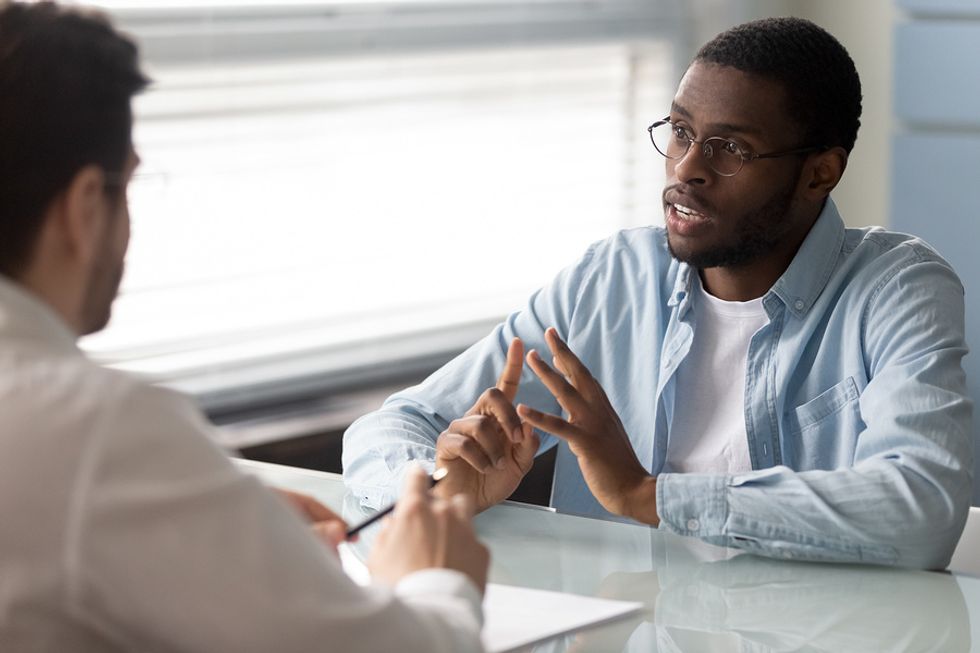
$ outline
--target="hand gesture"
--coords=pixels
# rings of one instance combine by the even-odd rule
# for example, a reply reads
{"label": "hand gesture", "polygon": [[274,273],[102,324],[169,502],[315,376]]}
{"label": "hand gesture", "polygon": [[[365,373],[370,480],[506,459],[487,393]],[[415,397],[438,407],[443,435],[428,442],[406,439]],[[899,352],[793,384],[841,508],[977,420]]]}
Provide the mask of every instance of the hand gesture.
{"label": "hand gesture", "polygon": [[522,423],[513,405],[518,390],[523,363],[523,343],[516,337],[509,346],[505,365],[496,386],[485,391],[465,416],[452,422],[436,441],[436,468],[446,468],[449,473],[434,491],[440,496],[447,497],[460,493],[472,498],[478,510],[483,510],[509,497],[532,466],[540,441],[529,426]]}
{"label": "hand gesture", "polygon": [[489,551],[476,537],[472,524],[473,504],[468,497],[458,495],[446,500],[430,496],[428,478],[421,468],[413,468],[407,475],[403,491],[391,516],[385,519],[384,526],[376,538],[368,563],[373,578],[393,585],[410,573],[429,568],[446,568],[462,572],[470,578],[482,594],[485,587],[489,563]]}
{"label": "hand gesture", "polygon": [[554,357],[554,361],[561,373],[554,371],[533,349],[527,356],[527,362],[568,415],[568,419],[540,412],[522,404],[516,410],[525,422],[567,441],[571,452],[576,456],[588,486],[602,506],[611,512],[654,525],[659,523],[656,508],[656,481],[639,462],[624,427],[602,388],[589,371],[560,338],[554,328],[549,328],[544,335]]}

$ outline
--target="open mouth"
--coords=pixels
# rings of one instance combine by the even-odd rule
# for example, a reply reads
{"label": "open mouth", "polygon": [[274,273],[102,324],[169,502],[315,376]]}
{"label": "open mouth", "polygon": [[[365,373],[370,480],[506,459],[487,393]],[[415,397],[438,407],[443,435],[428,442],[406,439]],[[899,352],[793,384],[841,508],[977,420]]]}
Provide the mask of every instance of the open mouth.
{"label": "open mouth", "polygon": [[678,218],[683,221],[688,222],[701,222],[709,220],[711,218],[689,207],[679,204],[671,204]]}

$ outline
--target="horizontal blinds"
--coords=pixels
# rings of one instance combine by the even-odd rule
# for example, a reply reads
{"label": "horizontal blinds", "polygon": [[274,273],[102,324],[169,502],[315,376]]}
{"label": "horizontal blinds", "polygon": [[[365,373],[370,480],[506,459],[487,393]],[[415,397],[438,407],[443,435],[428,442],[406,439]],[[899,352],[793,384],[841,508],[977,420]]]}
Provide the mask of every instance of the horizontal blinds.
{"label": "horizontal blinds", "polygon": [[[108,329],[83,341],[84,348],[105,364],[145,374],[199,395],[205,403],[232,402],[257,389],[285,392],[292,384],[339,383],[465,347],[598,239],[621,227],[658,222],[661,163],[646,145],[645,126],[667,110],[674,67],[672,42],[654,34],[644,38],[561,40],[503,46],[446,44],[421,50],[270,57],[150,57],[148,64],[156,85],[137,101],[135,141],[144,162],[130,189],[133,234],[124,285]],[[155,22],[145,15],[129,21],[145,30]]]}

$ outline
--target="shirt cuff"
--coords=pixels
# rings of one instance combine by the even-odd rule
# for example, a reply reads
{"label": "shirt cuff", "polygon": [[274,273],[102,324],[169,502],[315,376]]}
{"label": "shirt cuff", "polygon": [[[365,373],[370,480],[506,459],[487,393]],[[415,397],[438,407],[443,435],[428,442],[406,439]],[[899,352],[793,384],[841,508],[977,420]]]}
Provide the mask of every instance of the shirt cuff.
{"label": "shirt cuff", "polygon": [[724,475],[704,474],[662,474],[657,477],[657,507],[662,527],[682,535],[702,538],[724,536],[729,513],[728,502],[728,487],[733,477]]}
{"label": "shirt cuff", "polygon": [[395,594],[402,598],[436,596],[452,596],[460,598],[466,601],[478,623],[483,624],[482,596],[473,582],[465,575],[459,571],[442,568],[430,568],[411,573],[399,581],[395,588]]}

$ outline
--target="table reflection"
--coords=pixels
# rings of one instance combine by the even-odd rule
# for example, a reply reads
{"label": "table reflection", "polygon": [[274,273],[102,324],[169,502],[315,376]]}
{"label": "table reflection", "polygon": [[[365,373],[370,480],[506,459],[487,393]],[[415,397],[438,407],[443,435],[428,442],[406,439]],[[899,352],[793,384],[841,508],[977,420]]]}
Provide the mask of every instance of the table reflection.
{"label": "table reflection", "polygon": [[[942,573],[900,570],[886,568],[774,561],[708,545],[646,527],[559,514],[538,508],[503,503],[477,516],[474,524],[494,555],[489,579],[493,582],[643,602],[645,610],[634,618],[562,638],[531,649],[538,653],[692,652],[699,653],[810,651],[847,652],[970,651],[971,641],[968,608],[958,582],[980,584],[977,580]],[[342,502],[344,517],[352,524],[368,515],[351,495],[342,496],[340,481],[293,476],[262,468],[265,479],[310,492],[333,507]],[[362,559],[370,549],[378,528],[366,529],[354,549]]]}
{"label": "table reflection", "polygon": [[738,651],[831,651],[835,652],[970,651],[971,643],[968,608],[956,579],[950,574],[862,566],[774,561],[710,545],[650,528],[560,515],[534,509],[500,506],[477,517],[477,528],[494,553],[491,581],[642,602],[647,607],[640,616],[533,649],[542,652],[681,651],[703,653]]}

